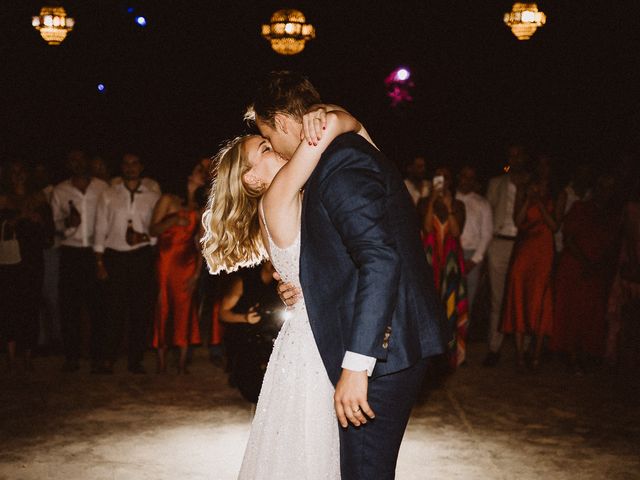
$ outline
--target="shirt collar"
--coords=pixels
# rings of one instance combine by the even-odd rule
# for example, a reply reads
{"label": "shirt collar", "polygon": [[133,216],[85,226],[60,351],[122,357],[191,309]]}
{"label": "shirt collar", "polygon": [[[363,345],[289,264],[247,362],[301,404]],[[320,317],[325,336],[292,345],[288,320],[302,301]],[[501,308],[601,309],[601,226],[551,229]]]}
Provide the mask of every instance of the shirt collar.
{"label": "shirt collar", "polygon": [[[148,187],[146,186],[144,180],[143,182],[141,178],[141,181],[138,187],[134,192],[136,194],[148,193],[150,191]],[[115,185],[116,188],[127,193],[131,193],[131,191],[126,187],[125,182],[123,179],[122,181]]]}

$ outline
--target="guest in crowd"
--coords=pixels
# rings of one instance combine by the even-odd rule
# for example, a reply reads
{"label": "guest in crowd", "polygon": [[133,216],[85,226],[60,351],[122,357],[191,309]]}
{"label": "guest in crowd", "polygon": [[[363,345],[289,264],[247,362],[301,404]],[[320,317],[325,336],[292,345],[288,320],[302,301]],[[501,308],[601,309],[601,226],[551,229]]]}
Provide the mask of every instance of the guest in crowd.
{"label": "guest in crowd", "polygon": [[97,280],[93,250],[95,233],[95,218],[99,198],[108,187],[107,182],[91,176],[86,155],[83,151],[74,150],[69,153],[65,164],[71,176],[53,189],[51,205],[57,234],[60,244],[59,302],[61,310],[61,325],[65,356],[64,371],[71,372],[78,370],[82,340],[81,336],[83,313],[88,315],[91,331],[90,349],[92,371],[96,372],[104,358],[105,332],[101,287]]}
{"label": "guest in crowd", "polygon": [[226,293],[222,297],[220,307],[220,318],[226,325],[224,339],[227,355],[230,384],[238,387],[245,398],[251,402],[256,403],[274,340],[284,319],[278,317],[285,311],[277,292],[277,283],[273,277],[274,269],[270,262],[266,262],[259,266],[243,269],[229,277]]}
{"label": "guest in crowd", "polygon": [[557,252],[562,252],[564,241],[563,243],[564,228],[563,223],[565,217],[575,202],[588,200],[591,196],[592,170],[588,164],[581,164],[576,167],[569,183],[558,195],[555,210],[556,222],[559,228],[555,235],[555,244]]}
{"label": "guest in crowd", "polygon": [[[59,292],[60,237],[57,232],[54,236],[52,245],[43,251],[44,258],[43,303],[41,307],[41,344],[51,351],[57,351],[61,350],[62,343],[60,321]],[[54,187],[51,178],[49,169],[45,163],[37,162],[33,169],[33,180],[34,188],[43,192],[48,203],[51,204]]]}
{"label": "guest in crowd", "polygon": [[97,155],[91,158],[90,165],[90,173],[92,177],[97,178],[106,182],[110,182],[111,176],[108,164],[107,163],[102,156]]}
{"label": "guest in crowd", "polygon": [[146,336],[150,318],[149,313],[153,311],[154,267],[153,242],[149,231],[153,211],[160,194],[147,187],[142,181],[141,175],[144,167],[139,155],[127,152],[123,157],[121,165],[123,181],[105,190],[99,201],[96,216],[96,231],[94,249],[96,253],[96,265],[99,279],[106,281],[110,335],[107,348],[107,360],[103,366],[105,373],[111,372],[122,340],[124,325],[128,323],[128,370],[136,375],[146,373],[142,365],[143,356],[147,345]]}
{"label": "guest in crowd", "polygon": [[507,278],[506,293],[502,326],[503,333],[515,333],[518,369],[525,366],[525,351],[524,338],[526,334],[535,336],[535,345],[530,367],[537,371],[545,336],[551,336],[553,327],[553,308],[552,271],[554,256],[554,246],[553,235],[557,228],[554,216],[554,203],[549,191],[549,182],[535,175],[525,188],[518,188],[516,195],[514,221],[518,234],[513,250]]}
{"label": "guest in crowd", "polygon": [[614,178],[608,174],[598,178],[592,199],[576,201],[564,219],[564,249],[559,259],[555,282],[556,289],[555,314],[552,342],[552,349],[568,353],[570,366],[576,372],[583,372],[589,358],[602,358],[604,354],[606,331],[606,322],[605,318],[608,294],[615,269],[616,250],[618,239],[613,233],[618,231],[619,219],[612,207],[614,192]]}
{"label": "guest in crowd", "polygon": [[0,260],[0,337],[7,343],[8,365],[10,373],[15,369],[16,353],[18,346],[23,350],[25,370],[33,370],[32,353],[37,345],[39,332],[39,308],[41,303],[44,272],[43,250],[52,244],[53,232],[53,225],[50,208],[42,191],[33,188],[26,165],[20,161],[11,161],[3,172],[3,187],[0,196],[0,233],[2,245]]}
{"label": "guest in crowd", "polygon": [[606,359],[609,364],[618,368],[622,372],[636,372],[640,365],[640,329],[638,321],[638,313],[640,309],[640,178],[636,173],[635,178],[635,186],[630,188],[628,200],[623,207],[622,239],[617,271],[609,299],[608,310],[608,330],[606,348]]}
{"label": "guest in crowd", "polygon": [[485,198],[476,192],[478,182],[475,168],[467,164],[459,171],[456,193],[456,199],[462,202],[465,208],[465,221],[460,240],[464,255],[467,290],[467,301],[470,313],[472,309],[486,252],[493,237],[493,222],[491,206]]}
{"label": "guest in crowd", "polygon": [[[148,190],[155,193],[160,194],[162,193],[161,187],[159,183],[155,179],[148,177],[142,177],[140,180],[141,185],[142,185]],[[122,176],[114,176],[109,182],[111,186],[116,186],[122,184],[124,180]]]}
{"label": "guest in crowd", "polygon": [[157,245],[158,255],[156,265],[156,273],[158,285],[158,297],[155,314],[153,347],[157,349],[158,357],[158,373],[165,373],[167,369],[166,360],[167,349],[171,346],[178,347],[180,351],[178,373],[187,373],[187,355],[189,345],[200,343],[200,337],[197,310],[197,302],[194,294],[202,264],[202,257],[199,246],[200,221],[201,217],[195,196],[196,189],[203,184],[195,181],[191,178],[181,186],[164,194],[159,200],[154,209],[149,231],[151,236],[157,237]]}
{"label": "guest in crowd", "polygon": [[519,186],[523,189],[529,175],[526,170],[527,155],[523,147],[519,145],[511,145],[507,150],[508,169],[505,174],[491,179],[488,186],[487,197],[492,209],[494,230],[493,237],[488,250],[488,271],[491,290],[491,307],[488,337],[489,351],[483,363],[487,367],[495,366],[499,361],[503,335],[500,329],[505,283],[510,259],[518,231],[517,227],[514,221],[514,210],[516,195]]}
{"label": "guest in crowd", "polygon": [[[210,275],[206,265],[203,263],[200,270],[200,276],[198,288],[198,309],[199,313],[201,338],[204,344],[208,346],[210,361],[217,366],[224,366],[224,327],[219,317],[221,289],[224,274]],[[198,186],[195,192],[195,198],[200,210],[200,216],[204,213],[208,200],[210,187],[212,179],[211,158],[203,155],[196,165],[190,177],[190,182]]]}
{"label": "guest in crowd", "polygon": [[405,183],[415,206],[422,212],[426,207],[426,201],[429,195],[430,189],[430,184],[426,177],[426,159],[422,156],[416,156],[410,161],[406,167],[406,176]]}
{"label": "guest in crowd", "polygon": [[464,256],[460,243],[460,237],[465,224],[465,210],[464,203],[454,198],[452,192],[452,176],[449,168],[436,168],[432,190],[427,201],[427,208],[423,223],[424,241],[428,260],[433,269],[435,283],[444,304],[451,333],[453,338],[449,345],[449,354],[450,364],[454,368],[465,362],[466,354],[466,338],[468,319],[468,308],[464,275]]}

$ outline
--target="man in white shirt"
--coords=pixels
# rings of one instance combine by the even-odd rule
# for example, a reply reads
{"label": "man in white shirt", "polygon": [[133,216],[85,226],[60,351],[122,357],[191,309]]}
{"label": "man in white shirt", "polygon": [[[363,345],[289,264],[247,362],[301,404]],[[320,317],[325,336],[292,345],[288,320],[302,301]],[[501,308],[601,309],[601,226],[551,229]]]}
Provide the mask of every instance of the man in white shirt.
{"label": "man in white shirt", "polygon": [[104,369],[108,372],[112,370],[122,338],[125,323],[128,323],[128,368],[131,373],[141,374],[145,373],[142,362],[145,349],[147,328],[154,306],[153,298],[154,262],[152,246],[156,241],[149,236],[149,228],[154,207],[160,196],[158,192],[150,190],[142,181],[141,174],[144,168],[139,156],[126,152],[121,163],[123,182],[108,188],[102,195],[98,205],[96,220],[96,235],[94,247],[98,277],[107,282],[109,327],[110,336]]}
{"label": "man in white shirt", "polygon": [[467,281],[467,298],[469,306],[469,312],[471,312],[486,251],[493,237],[493,217],[490,204],[486,199],[474,191],[477,187],[477,180],[475,168],[465,165],[458,174],[458,183],[456,198],[464,203],[466,214],[464,228],[460,239],[464,254],[465,262],[465,270]]}
{"label": "man in white shirt", "polygon": [[108,186],[106,182],[90,176],[85,152],[74,150],[68,156],[66,164],[72,176],[54,187],[51,198],[51,204],[57,236],[60,240],[59,299],[61,314],[61,331],[63,339],[65,355],[64,371],[71,372],[78,370],[81,345],[81,321],[84,309],[88,314],[91,326],[91,351],[92,369],[96,368],[101,359],[104,334],[100,303],[100,287],[97,281],[93,248],[96,210],[99,197]]}
{"label": "man in white shirt", "polygon": [[424,157],[420,156],[416,156],[406,167],[407,178],[405,179],[405,183],[415,206],[419,207],[423,201],[424,203],[429,195],[430,189],[429,181],[425,179],[426,173],[426,161]]}
{"label": "man in white shirt", "polygon": [[491,287],[491,307],[489,331],[489,351],[482,365],[491,367],[498,363],[503,339],[503,334],[499,331],[501,319],[504,291],[509,264],[511,255],[518,231],[514,221],[514,207],[518,186],[525,184],[528,178],[525,168],[527,156],[523,146],[513,145],[507,148],[508,164],[505,169],[506,173],[490,180],[487,191],[487,199],[491,206],[493,214],[493,237],[488,250],[488,270]]}

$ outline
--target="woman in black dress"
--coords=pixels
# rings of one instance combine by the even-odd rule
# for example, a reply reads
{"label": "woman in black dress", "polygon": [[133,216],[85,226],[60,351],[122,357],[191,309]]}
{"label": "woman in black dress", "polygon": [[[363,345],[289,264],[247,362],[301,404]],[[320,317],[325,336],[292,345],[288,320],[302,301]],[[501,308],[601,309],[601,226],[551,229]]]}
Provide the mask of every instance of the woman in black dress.
{"label": "woman in black dress", "polygon": [[24,355],[25,369],[29,370],[33,368],[31,363],[32,351],[37,345],[39,330],[39,309],[42,299],[42,288],[44,268],[43,251],[51,242],[53,237],[53,222],[50,208],[43,193],[30,187],[29,172],[24,163],[14,160],[3,167],[2,186],[0,193],[0,221],[5,242],[16,238],[19,245],[19,262],[12,261],[7,264],[6,260],[0,263],[0,309],[2,313],[0,323],[0,337],[7,345],[9,371],[13,371],[15,367],[16,352],[19,347]]}

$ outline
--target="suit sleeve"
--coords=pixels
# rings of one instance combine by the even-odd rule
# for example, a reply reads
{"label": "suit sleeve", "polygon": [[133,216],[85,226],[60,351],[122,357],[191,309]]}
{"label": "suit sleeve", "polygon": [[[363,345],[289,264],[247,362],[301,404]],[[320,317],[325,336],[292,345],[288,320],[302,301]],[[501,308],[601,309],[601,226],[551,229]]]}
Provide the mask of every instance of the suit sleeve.
{"label": "suit sleeve", "polygon": [[323,180],[320,191],[321,201],[357,268],[357,288],[350,337],[345,339],[345,350],[378,359],[386,359],[387,351],[383,344],[385,329],[390,324],[395,305],[395,297],[400,277],[400,260],[390,227],[387,208],[385,180],[373,159],[363,152],[353,149],[345,149],[334,154],[339,166]]}

